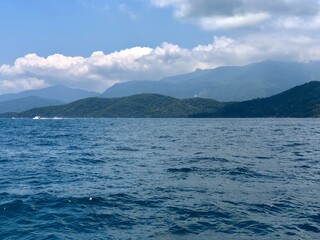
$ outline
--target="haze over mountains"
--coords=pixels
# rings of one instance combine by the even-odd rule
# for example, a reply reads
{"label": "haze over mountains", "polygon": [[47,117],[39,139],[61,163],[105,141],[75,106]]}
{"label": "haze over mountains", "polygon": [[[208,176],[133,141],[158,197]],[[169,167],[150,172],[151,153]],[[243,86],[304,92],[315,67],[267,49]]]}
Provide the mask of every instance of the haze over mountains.
{"label": "haze over mountains", "polygon": [[60,105],[66,103],[64,102],[52,99],[42,98],[34,96],[28,96],[22,98],[16,99],[0,102],[0,113],[11,112],[20,112],[25,111],[32,108],[49,106]]}
{"label": "haze over mountains", "polygon": [[6,94],[0,95],[0,113],[9,112],[18,112],[25,111],[32,108],[63,104],[85,98],[92,97],[99,95],[99,93],[95,92],[78,89],[71,88],[61,85],[53,86],[41,89],[24,91],[19,93]]}
{"label": "haze over mountains", "polygon": [[71,88],[66,86],[60,85],[54,85],[56,86],[52,86],[40,89],[24,91],[19,93],[13,93],[0,95],[0,102],[31,96],[33,96],[61,101],[66,103],[69,102],[84,98],[97,96],[100,93],[79,89]]}
{"label": "haze over mountains", "polygon": [[[145,116],[173,116],[178,117],[199,114],[211,113],[207,116],[219,116],[217,115],[212,115],[212,111],[205,111],[204,106],[208,107],[217,106],[217,99],[219,102],[219,107],[230,104],[221,102],[240,101],[245,101],[236,106],[252,106],[244,100],[271,96],[307,82],[320,79],[320,62],[301,63],[289,62],[266,61],[259,63],[253,64],[241,67],[222,67],[210,70],[200,70],[190,73],[166,78],[159,81],[134,81],[115,85],[101,94],[85,90],[75,89],[60,85],[12,94],[6,94],[0,95],[0,113],[11,112],[23,112],[30,109],[49,106],[61,105],[83,99],[83,106],[85,115],[81,115],[78,108],[76,115],[71,114],[66,116],[96,116],[110,117],[115,116],[124,117],[133,116],[135,117],[140,116],[139,111],[145,112]],[[170,106],[156,107],[168,112],[168,114],[162,113],[156,114],[157,110],[152,110],[148,101],[155,102],[162,101],[167,102],[169,96],[173,102]],[[114,100],[109,99],[105,101],[100,99],[92,99],[92,97],[107,98],[118,98],[143,93],[147,93],[138,97],[126,98]],[[221,116],[237,116],[234,112],[225,107]],[[179,103],[178,99],[190,99],[196,97],[214,99],[211,101],[197,100],[183,100]],[[127,114],[121,114],[116,110],[117,106],[121,109],[127,108]],[[102,107],[103,104],[109,104],[118,103],[109,108]],[[78,107],[82,100],[75,105],[63,105],[68,106]],[[137,102],[138,107],[130,103],[130,101]],[[243,116],[252,115],[242,113],[238,116]],[[163,95],[167,98],[155,97],[159,95]],[[299,99],[303,98],[303,94],[299,94]],[[64,111],[59,111],[55,113],[68,113]],[[147,114],[145,111],[148,107],[150,107]],[[137,112],[132,112],[131,106]],[[266,105],[260,104],[264,109]],[[91,112],[96,109],[96,114]],[[174,109],[177,113],[170,112]],[[194,109],[195,106],[200,109]],[[107,112],[112,111],[114,114]],[[181,106],[180,110],[177,106]]]}
{"label": "haze over mountains", "polygon": [[104,92],[101,96],[108,97],[119,97],[128,96],[141,93],[154,93],[161,94],[178,98],[188,98],[195,97],[210,98],[221,101],[241,101],[261,97],[267,97],[281,92],[298,85],[315,80],[320,80],[320,62],[301,63],[293,62],[265,61],[245,66],[231,67],[221,67],[210,70],[200,70],[187,74],[166,78],[159,81],[134,81],[116,84]]}
{"label": "haze over mountains", "polygon": [[199,98],[181,99],[155,94],[140,94],[127,97],[115,98],[88,98],[79,100],[65,105],[36,108],[17,114],[3,114],[2,117],[32,117],[36,116],[49,117],[77,117],[81,118],[86,117],[117,118],[117,117],[128,118],[146,118],[199,117],[301,117],[320,117],[320,81],[314,81],[293,88],[282,93],[266,98],[260,98],[248,101],[238,102],[219,102],[212,99],[203,99]]}

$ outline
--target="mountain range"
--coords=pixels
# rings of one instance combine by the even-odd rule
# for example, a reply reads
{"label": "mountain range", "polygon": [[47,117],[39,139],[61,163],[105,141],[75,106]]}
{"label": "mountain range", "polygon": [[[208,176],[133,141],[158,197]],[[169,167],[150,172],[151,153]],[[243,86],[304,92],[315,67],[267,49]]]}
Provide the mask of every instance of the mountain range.
{"label": "mountain range", "polygon": [[265,61],[264,62],[252,64],[246,66],[226,67],[219,67],[215,69],[201,70],[197,70],[194,72],[162,79],[158,81],[134,81],[116,84],[106,90],[101,96],[106,97],[121,97],[144,93],[155,93],[170,96],[177,98],[190,98],[194,97],[209,98],[221,101],[241,101],[248,100],[260,97],[268,97],[279,93],[301,84],[316,80],[320,80],[320,62],[301,63],[295,62]]}
{"label": "mountain range", "polygon": [[0,95],[0,113],[9,112],[19,112],[38,107],[57,105],[75,101],[81,99],[90,97],[94,97],[99,95],[99,93],[95,92],[78,89],[71,88],[61,85],[56,85],[45,88],[34,90],[30,90],[17,93],[13,93]]}
{"label": "mountain range", "polygon": [[[273,103],[268,97],[277,94],[295,86],[314,80],[320,79],[320,62],[299,63],[295,62],[263,61],[265,62],[236,67],[220,67],[215,69],[199,70],[191,73],[170,77],[157,81],[134,81],[116,84],[101,94],[94,92],[58,85],[36,90],[31,90],[18,93],[0,95],[0,113],[11,112],[23,112],[35,108],[58,105],[63,105],[64,111],[57,112],[63,116],[100,117],[138,117],[140,111],[145,112],[141,116],[159,117],[163,116],[167,117],[206,116],[210,117],[229,116],[239,117],[250,116],[267,116],[276,114],[269,108]],[[269,109],[269,113],[263,109],[259,115],[256,106],[257,104],[265,109]],[[72,105],[76,110],[72,113],[65,108]],[[83,103],[83,115],[78,108]],[[306,99],[302,92],[298,99]],[[127,107],[126,113],[119,113]],[[289,105],[290,112],[295,112]],[[283,115],[286,109],[282,109],[281,113]],[[159,105],[149,105],[155,102]],[[220,111],[213,111],[208,108],[215,109]],[[157,113],[153,108],[159,109]],[[275,100],[276,105],[280,102]],[[306,88],[307,92],[312,90]],[[250,112],[251,108],[256,110]],[[259,100],[254,98],[264,98]],[[122,109],[117,112],[117,108]],[[64,103],[73,103],[68,105]],[[310,113],[305,115],[310,116]]]}
{"label": "mountain range", "polygon": [[64,104],[64,102],[56,100],[44,98],[42,98],[34,96],[29,96],[21,98],[12,100],[11,100],[0,102],[0,113],[11,112],[20,112],[25,111],[32,108],[50,106],[59,105]]}
{"label": "mountain range", "polygon": [[2,117],[32,117],[36,116],[49,117],[91,117],[114,118],[119,117],[128,118],[133,117],[137,118],[184,117],[320,117],[320,82],[316,81],[301,85],[271,97],[254,99],[254,100],[239,102],[220,102],[210,99],[195,98],[185,99],[181,99],[155,94],[140,94],[127,97],[115,98],[89,98],[83,99],[64,105],[36,108],[17,114],[12,114],[2,115]]}

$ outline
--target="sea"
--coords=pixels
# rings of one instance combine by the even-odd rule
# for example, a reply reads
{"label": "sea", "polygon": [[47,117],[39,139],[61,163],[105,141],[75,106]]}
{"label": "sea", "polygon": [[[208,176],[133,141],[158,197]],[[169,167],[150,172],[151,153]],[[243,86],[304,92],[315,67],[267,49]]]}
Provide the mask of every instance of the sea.
{"label": "sea", "polygon": [[0,239],[16,240],[47,239],[187,239],[320,239],[320,119],[37,119],[0,119]]}

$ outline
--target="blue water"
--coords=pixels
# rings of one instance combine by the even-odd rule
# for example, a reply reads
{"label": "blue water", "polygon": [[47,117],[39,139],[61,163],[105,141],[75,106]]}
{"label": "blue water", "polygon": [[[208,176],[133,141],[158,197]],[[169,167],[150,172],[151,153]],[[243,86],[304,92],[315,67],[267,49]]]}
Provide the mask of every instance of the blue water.
{"label": "blue water", "polygon": [[0,119],[0,239],[320,239],[320,119],[315,119],[72,119],[54,120]]}

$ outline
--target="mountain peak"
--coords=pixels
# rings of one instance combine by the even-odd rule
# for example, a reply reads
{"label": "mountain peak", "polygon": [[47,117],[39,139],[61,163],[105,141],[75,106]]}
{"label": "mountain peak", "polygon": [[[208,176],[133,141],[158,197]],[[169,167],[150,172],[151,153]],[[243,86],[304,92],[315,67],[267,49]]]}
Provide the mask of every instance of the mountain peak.
{"label": "mountain peak", "polygon": [[32,95],[37,97],[46,98],[47,98],[64,102],[70,102],[78,100],[83,98],[92,97],[99,95],[100,94],[96,92],[92,92],[80,89],[71,88],[61,84],[59,85],[55,85],[39,89],[31,90],[29,90],[17,93],[0,95],[0,102],[22,98],[27,97]]}
{"label": "mountain peak", "polygon": [[216,99],[220,101],[239,101],[248,100],[260,97],[267,97],[284,91],[295,86],[320,78],[320,62],[305,63],[295,62],[289,62],[274,60],[267,60],[265,61],[244,66],[236,66],[220,67],[213,69],[198,69],[193,72],[165,78],[158,81],[133,81],[125,83],[120,83],[107,89],[101,96],[106,97],[119,97],[128,96],[141,93],[156,93],[170,96],[178,98],[190,98],[196,95],[203,98],[209,98]]}
{"label": "mountain peak", "polygon": [[312,82],[297,86],[281,93],[267,98],[260,98],[247,101],[237,102],[220,102],[210,99],[197,98],[179,99],[157,94],[139,94],[127,97],[117,98],[91,98],[83,99],[65,105],[31,109],[16,116],[21,117],[32,117],[37,116],[52,117],[56,116],[63,117],[106,117],[110,118],[119,117],[134,117],[138,118],[143,117],[231,117],[301,117],[320,117],[320,82],[312,81]]}

